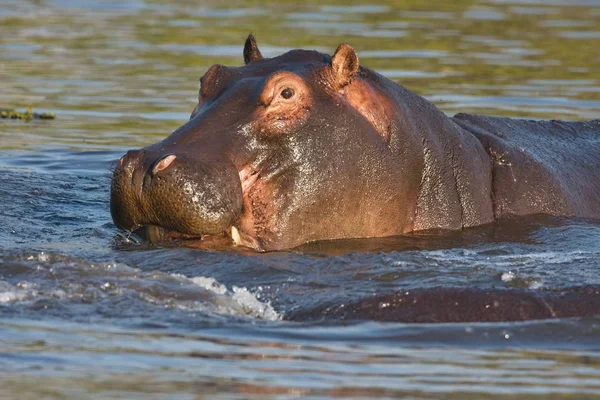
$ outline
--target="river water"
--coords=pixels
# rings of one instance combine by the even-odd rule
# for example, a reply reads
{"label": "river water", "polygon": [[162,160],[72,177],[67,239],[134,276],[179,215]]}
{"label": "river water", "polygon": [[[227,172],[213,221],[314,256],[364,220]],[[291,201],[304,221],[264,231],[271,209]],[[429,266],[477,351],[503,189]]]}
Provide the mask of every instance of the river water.
{"label": "river water", "polygon": [[[589,221],[551,218],[522,219],[456,233],[318,244],[287,252],[257,254],[241,249],[213,251],[167,246],[154,247],[119,232],[111,222],[108,200],[111,168],[125,150],[156,142],[184,122],[194,107],[199,78],[212,63],[240,65],[244,37],[253,31],[266,57],[300,46],[332,52],[341,41],[354,45],[362,62],[426,97],[448,113],[467,112],[517,117],[578,119],[600,118],[600,0],[361,1],[185,1],[169,2],[143,1],[0,0],[0,106],[56,113],[56,121],[0,121],[0,398],[155,398],[168,399],[233,398],[529,398],[592,398],[600,396],[600,318],[572,318],[518,322],[416,324],[332,318],[317,313],[325,304],[338,306],[377,294],[436,288],[529,290],[538,293],[600,283],[600,225]],[[301,314],[312,316],[304,321],[289,320]]]}

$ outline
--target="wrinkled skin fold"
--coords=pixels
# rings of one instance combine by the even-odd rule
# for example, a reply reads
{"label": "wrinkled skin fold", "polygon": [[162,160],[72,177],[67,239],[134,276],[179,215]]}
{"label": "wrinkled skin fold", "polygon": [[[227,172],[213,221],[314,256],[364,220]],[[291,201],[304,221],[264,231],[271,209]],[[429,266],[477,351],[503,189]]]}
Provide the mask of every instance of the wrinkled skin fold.
{"label": "wrinkled skin fold", "polygon": [[264,58],[252,36],[248,37],[243,52],[245,65],[239,67],[213,66],[202,76],[198,102],[188,122],[158,143],[126,153],[117,163],[111,183],[111,214],[116,225],[124,230],[145,229],[154,241],[177,239],[205,241],[209,238],[227,238],[237,244],[261,251],[289,249],[311,241],[389,236],[430,229],[459,229],[490,223],[506,216],[538,214],[600,218],[600,137],[600,122],[527,121],[462,114],[450,118],[428,101],[360,64],[356,53],[349,45],[341,44],[332,56],[315,51],[294,50],[274,58]]}

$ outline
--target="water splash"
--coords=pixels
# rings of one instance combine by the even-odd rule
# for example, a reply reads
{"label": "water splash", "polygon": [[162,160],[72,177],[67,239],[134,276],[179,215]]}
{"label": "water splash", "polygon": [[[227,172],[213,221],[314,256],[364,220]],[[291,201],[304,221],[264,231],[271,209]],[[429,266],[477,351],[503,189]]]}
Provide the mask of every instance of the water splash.
{"label": "water splash", "polygon": [[269,302],[260,300],[260,289],[255,292],[252,288],[233,286],[229,288],[212,277],[200,276],[190,278],[184,275],[149,271],[119,263],[94,263],[58,254],[39,252],[4,258],[0,262],[3,272],[0,276],[0,303],[20,305],[25,308],[49,308],[47,303],[52,304],[54,308],[61,307],[76,309],[78,304],[99,309],[109,306],[133,309],[140,308],[144,309],[149,305],[159,311],[163,309],[174,309],[186,312],[260,319],[273,321],[282,319]]}

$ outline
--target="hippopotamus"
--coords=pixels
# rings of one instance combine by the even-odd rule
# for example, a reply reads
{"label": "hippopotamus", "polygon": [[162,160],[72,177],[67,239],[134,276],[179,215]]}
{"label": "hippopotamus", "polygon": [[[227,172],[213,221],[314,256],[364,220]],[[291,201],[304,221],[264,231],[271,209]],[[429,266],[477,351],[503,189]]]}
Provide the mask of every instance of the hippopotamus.
{"label": "hippopotamus", "polygon": [[326,318],[330,320],[373,320],[393,322],[418,323],[497,322],[501,322],[600,316],[600,285],[588,285],[587,286],[547,289],[489,288],[491,289],[471,288],[452,288],[446,287],[424,288],[368,296],[351,302],[339,301],[328,304],[320,304],[313,308],[293,311],[285,315],[286,320],[301,321],[318,320]]}
{"label": "hippopotamus", "polygon": [[393,236],[428,230],[457,230],[490,223],[506,217],[539,214],[600,219],[600,120],[577,122],[525,120],[466,114],[448,116],[429,101],[359,63],[358,55],[349,44],[341,44],[332,56],[318,51],[297,49],[272,58],[263,57],[254,37],[248,36],[243,50],[244,66],[212,65],[201,78],[198,102],[188,121],[163,140],[141,149],[128,151],[118,162],[112,178],[110,208],[115,225],[127,231],[144,228],[151,240],[207,240],[218,237],[227,238],[236,244],[260,251],[286,250],[312,241]]}

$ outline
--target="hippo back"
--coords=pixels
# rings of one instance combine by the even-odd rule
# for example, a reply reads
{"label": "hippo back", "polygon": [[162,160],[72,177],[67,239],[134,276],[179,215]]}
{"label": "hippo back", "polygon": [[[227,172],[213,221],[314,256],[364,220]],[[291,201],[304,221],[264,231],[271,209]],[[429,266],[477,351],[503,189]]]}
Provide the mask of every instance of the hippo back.
{"label": "hippo back", "polygon": [[525,120],[465,114],[457,114],[453,119],[458,124],[478,138],[490,156],[492,163],[492,186],[495,217],[499,218],[506,215],[520,215],[540,213],[591,218],[600,218],[600,137],[600,120],[578,122]]}

